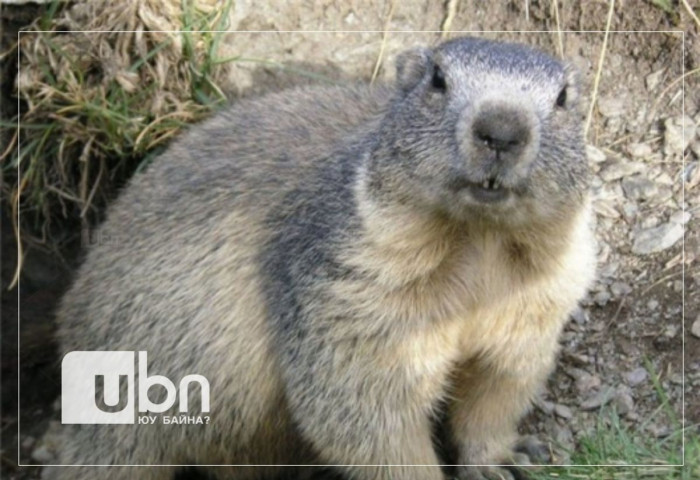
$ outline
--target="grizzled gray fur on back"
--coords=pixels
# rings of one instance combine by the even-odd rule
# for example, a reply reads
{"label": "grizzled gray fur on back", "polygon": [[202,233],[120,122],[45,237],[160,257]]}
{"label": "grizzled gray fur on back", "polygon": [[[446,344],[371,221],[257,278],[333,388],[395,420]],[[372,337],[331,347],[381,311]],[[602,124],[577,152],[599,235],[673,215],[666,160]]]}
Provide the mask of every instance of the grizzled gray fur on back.
{"label": "grizzled gray fur on back", "polygon": [[[515,428],[555,364],[559,332],[593,277],[595,251],[589,223],[588,168],[584,152],[576,77],[568,66],[527,46],[462,37],[431,48],[415,48],[398,56],[396,82],[382,86],[308,87],[240,102],[181,136],[147,171],[135,177],[110,210],[99,237],[115,240],[93,246],[59,312],[60,334],[64,353],[76,350],[148,351],[148,375],[164,375],[176,382],[187,374],[201,374],[211,382],[211,422],[203,425],[65,425],[61,464],[164,465],[168,467],[58,467],[52,474],[61,479],[170,479],[182,464],[268,465],[264,467],[208,467],[213,476],[238,479],[273,478],[280,464],[335,464],[340,475],[359,480],[440,480],[445,478],[432,433],[439,420],[441,440],[461,466],[452,472],[461,479],[512,478],[522,470],[468,465],[526,464],[543,449],[532,439],[518,440]],[[199,409],[198,391],[190,392],[190,411]]]}

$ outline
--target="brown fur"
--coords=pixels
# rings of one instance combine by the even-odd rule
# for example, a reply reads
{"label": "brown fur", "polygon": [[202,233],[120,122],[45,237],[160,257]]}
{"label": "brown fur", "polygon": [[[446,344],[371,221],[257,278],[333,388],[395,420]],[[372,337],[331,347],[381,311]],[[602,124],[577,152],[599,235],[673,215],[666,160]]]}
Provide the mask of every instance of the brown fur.
{"label": "brown fur", "polygon": [[[465,75],[462,87],[447,92],[465,96],[475,84],[465,76],[482,74],[498,87],[526,78],[533,86],[531,109],[554,103],[567,72],[543,56],[527,51],[532,63],[494,72],[491,64],[469,66],[462,49],[481,48],[495,63],[512,61],[509,48],[461,41],[400,61],[399,87],[329,87],[290,91],[243,103],[194,129],[126,189],[109,213],[100,237],[118,240],[93,247],[59,313],[63,350],[148,350],[149,372],[175,379],[196,372],[211,382],[211,424],[204,426],[89,425],[66,427],[61,464],[334,464],[348,477],[360,480],[442,480],[431,428],[440,408],[446,406],[450,436],[464,465],[509,461],[517,422],[554,366],[559,332],[593,276],[594,250],[590,226],[585,164],[575,108],[551,112],[553,132],[541,131],[534,110],[522,117],[538,132],[525,155],[534,155],[527,193],[511,207],[462,205],[444,186],[454,184],[454,129],[441,128],[431,112],[440,110],[444,98],[430,89],[431,62],[441,62],[451,85]],[[175,467],[145,469],[58,468],[59,479],[171,479]],[[263,478],[276,468],[230,467],[211,471],[234,478]],[[488,470],[461,468],[460,478],[476,479]],[[471,165],[464,175],[479,175],[483,165]],[[470,116],[457,122],[468,133]]]}

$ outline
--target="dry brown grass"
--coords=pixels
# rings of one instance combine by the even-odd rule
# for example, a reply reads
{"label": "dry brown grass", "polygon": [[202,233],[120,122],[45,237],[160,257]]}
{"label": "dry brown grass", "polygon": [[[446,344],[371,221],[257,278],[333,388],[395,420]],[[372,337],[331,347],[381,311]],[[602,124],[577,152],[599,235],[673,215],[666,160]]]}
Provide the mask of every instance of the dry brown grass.
{"label": "dry brown grass", "polygon": [[[228,59],[218,59],[220,34],[206,30],[226,30],[231,1],[198,0],[195,6],[180,0],[83,0],[60,12],[49,10],[31,29],[47,31],[21,33],[19,45],[20,72],[16,80],[17,93],[25,106],[19,119],[20,127],[0,157],[4,172],[3,195],[10,199],[13,220],[20,212],[21,224],[14,225],[17,233],[22,232],[22,242],[56,243],[58,239],[53,224],[78,219],[86,228],[112,193],[110,189],[128,177],[135,168],[140,168],[170,139],[186,125],[204,117],[226,98],[217,85],[227,72]],[[3,122],[3,127],[13,127],[12,123]]]}

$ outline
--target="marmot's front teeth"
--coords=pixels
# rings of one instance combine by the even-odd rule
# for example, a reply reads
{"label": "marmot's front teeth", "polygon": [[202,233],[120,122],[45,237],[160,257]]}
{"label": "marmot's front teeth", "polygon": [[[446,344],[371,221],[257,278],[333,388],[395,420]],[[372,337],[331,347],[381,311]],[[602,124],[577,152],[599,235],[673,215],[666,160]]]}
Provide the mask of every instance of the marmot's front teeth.
{"label": "marmot's front teeth", "polygon": [[497,179],[493,179],[483,180],[482,186],[484,189],[491,190],[499,190],[501,186]]}

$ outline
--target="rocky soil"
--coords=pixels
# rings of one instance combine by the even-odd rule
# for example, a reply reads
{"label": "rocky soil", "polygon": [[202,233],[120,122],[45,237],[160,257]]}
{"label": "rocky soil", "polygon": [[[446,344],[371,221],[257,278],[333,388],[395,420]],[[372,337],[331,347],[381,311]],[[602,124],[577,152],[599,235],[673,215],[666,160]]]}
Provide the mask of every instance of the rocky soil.
{"label": "rocky soil", "polygon": [[[674,410],[681,417],[683,394],[685,390],[685,413],[688,424],[696,423],[699,416],[700,365],[697,348],[700,320],[698,305],[698,284],[700,273],[694,268],[699,250],[697,219],[700,202],[696,186],[700,181],[697,159],[682,163],[680,152],[699,144],[695,126],[700,119],[679,115],[663,121],[663,132],[653,128],[639,140],[612,151],[589,146],[589,157],[596,173],[594,206],[597,214],[597,235],[599,243],[599,270],[598,281],[568,325],[562,339],[562,359],[532,417],[535,428],[560,444],[573,448],[577,438],[593,430],[599,420],[599,410],[605,406],[612,407],[638,435],[665,437],[674,429],[671,418],[658,410],[660,403],[651,375],[656,375]],[[685,232],[685,259],[682,253]],[[685,351],[685,377],[682,369]]]}

